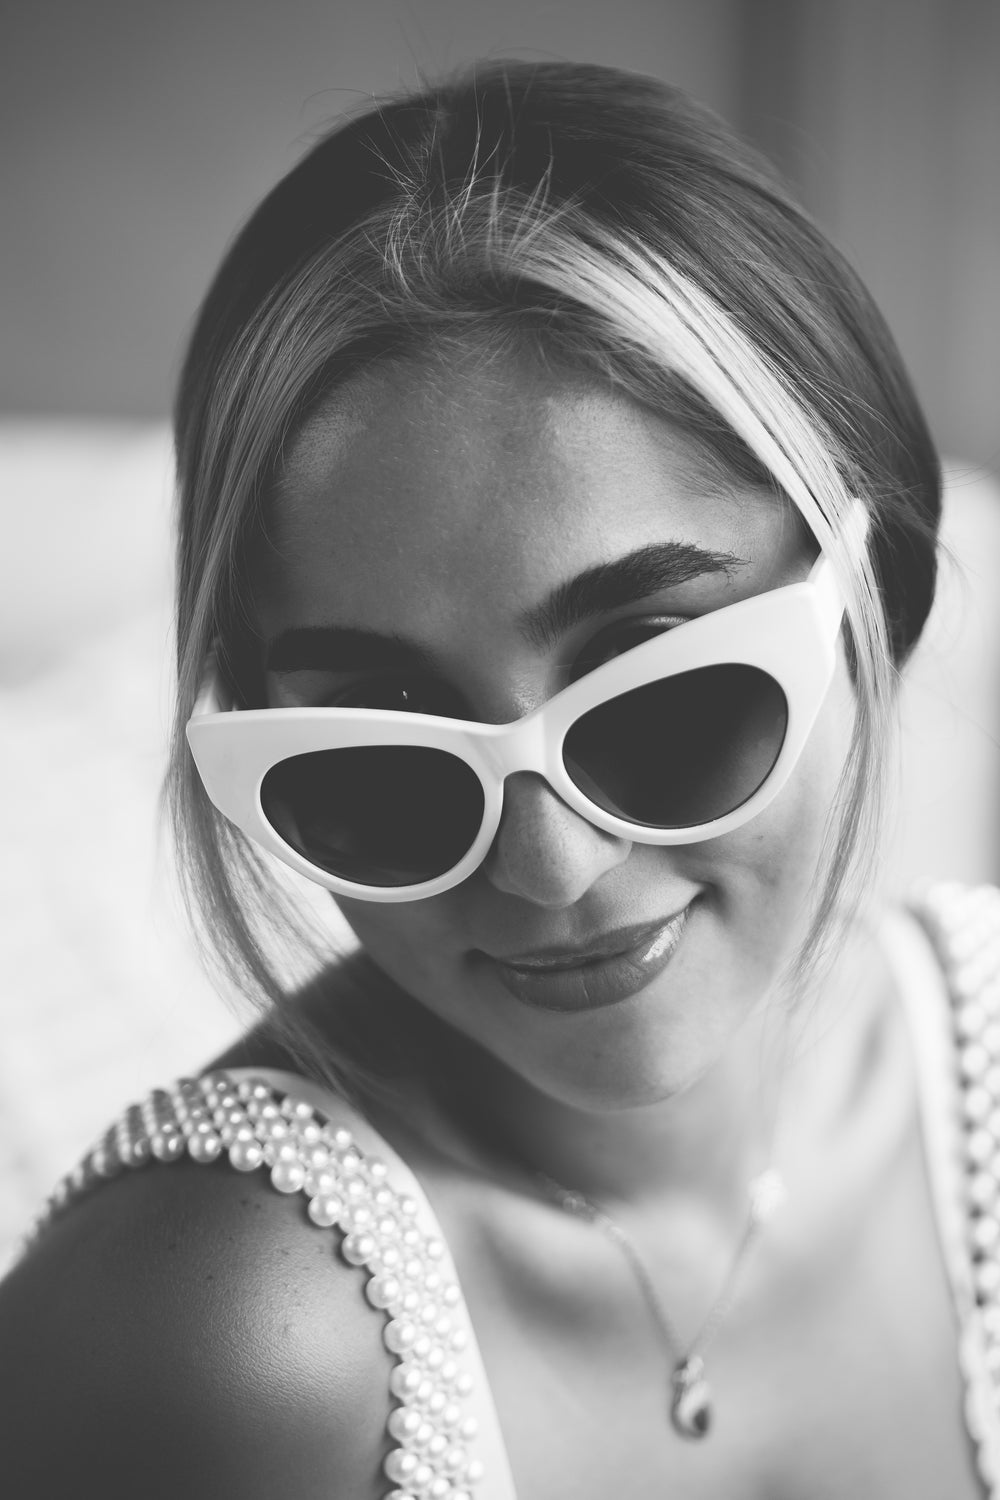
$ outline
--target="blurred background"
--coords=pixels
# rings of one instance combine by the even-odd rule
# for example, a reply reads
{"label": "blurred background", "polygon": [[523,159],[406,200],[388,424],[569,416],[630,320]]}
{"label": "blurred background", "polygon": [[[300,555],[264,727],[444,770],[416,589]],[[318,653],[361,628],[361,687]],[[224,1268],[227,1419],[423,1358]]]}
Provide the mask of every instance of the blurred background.
{"label": "blurred background", "polygon": [[1000,4],[978,0],[285,0],[5,0],[0,58],[0,927],[0,1262],[53,1180],[127,1099],[210,1056],[240,1025],[200,972],[181,922],[155,813],[170,703],[170,458],[166,419],[181,351],[197,303],[231,235],[260,197],[341,111],[478,56],[571,57],[654,73],[698,95],[778,161],[820,223],[852,258],[887,313],[949,462],[948,561],[940,602],[903,699],[906,752],[894,863],[899,884],[926,874],[975,881],[1000,877],[1000,444]]}

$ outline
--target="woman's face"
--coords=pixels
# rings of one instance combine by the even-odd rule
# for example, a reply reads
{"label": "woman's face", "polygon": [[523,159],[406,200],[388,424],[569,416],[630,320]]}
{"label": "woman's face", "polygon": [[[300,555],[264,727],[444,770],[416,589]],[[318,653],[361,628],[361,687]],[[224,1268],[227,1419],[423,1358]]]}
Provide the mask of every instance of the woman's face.
{"label": "woman's face", "polygon": [[[770,494],[727,490],[689,440],[645,407],[590,377],[552,374],[531,353],[487,355],[471,347],[460,354],[378,369],[353,380],[315,414],[287,449],[256,576],[259,621],[271,651],[266,680],[270,706],[349,704],[415,709],[499,724],[523,716],[588,670],[655,631],[806,576],[815,551],[797,515]],[[618,838],[588,823],[533,772],[507,778],[502,822],[486,861],[466,882],[437,896],[398,905],[341,899],[342,911],[374,961],[413,998],[548,1095],[582,1107],[616,1108],[666,1097],[703,1075],[764,996],[800,939],[825,821],[847,748],[853,708],[844,662],[790,783],[762,814],[732,834],[687,846],[655,847]],[[280,637],[296,628],[333,626],[320,657],[299,658]],[[624,561],[652,546],[667,563],[653,575]],[[566,591],[577,580],[604,585]]]}

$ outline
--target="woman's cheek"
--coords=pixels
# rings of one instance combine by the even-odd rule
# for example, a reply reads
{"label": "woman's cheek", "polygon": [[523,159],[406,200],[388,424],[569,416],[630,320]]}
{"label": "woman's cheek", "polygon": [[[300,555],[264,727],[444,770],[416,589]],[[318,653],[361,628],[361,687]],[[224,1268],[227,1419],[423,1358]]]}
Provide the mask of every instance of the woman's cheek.
{"label": "woman's cheek", "polygon": [[428,991],[433,994],[440,984],[440,977],[448,955],[455,953],[456,939],[453,925],[447,918],[447,893],[442,896],[413,902],[384,904],[340,898],[337,905],[360,943],[375,963],[403,988],[422,999]]}

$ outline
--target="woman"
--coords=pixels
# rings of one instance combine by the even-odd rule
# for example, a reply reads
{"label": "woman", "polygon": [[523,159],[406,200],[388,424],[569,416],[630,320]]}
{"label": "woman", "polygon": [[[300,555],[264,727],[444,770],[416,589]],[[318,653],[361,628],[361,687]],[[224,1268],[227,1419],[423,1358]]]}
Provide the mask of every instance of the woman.
{"label": "woman", "polygon": [[[10,1377],[4,1447],[23,1494],[350,1497],[855,1496],[964,1500],[989,1493],[997,1423],[990,1379],[996,1282],[989,990],[999,924],[992,894],[944,896],[924,919],[881,913],[872,892],[895,681],[932,602],[940,471],[891,337],[854,276],[759,161],[709,116],[661,84],[602,68],[501,63],[362,115],[320,142],[256,212],[227,256],[198,319],[179,390],[179,706],[170,791],[190,890],[208,943],[271,1009],[262,1025],[204,1075],[129,1112],[68,1182],[0,1297],[0,1336]],[[331,892],[359,945],[291,997],[275,976],[274,940],[309,941],[267,854]],[[968,1087],[958,1092],[947,983],[965,996],[955,1020]],[[951,1160],[963,1108],[970,1116],[968,1177]]]}

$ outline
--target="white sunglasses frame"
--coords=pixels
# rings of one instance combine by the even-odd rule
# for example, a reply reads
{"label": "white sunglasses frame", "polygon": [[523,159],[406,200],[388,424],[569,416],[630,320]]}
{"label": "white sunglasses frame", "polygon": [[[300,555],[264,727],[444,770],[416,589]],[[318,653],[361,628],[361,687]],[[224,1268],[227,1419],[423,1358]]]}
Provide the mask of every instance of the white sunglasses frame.
{"label": "white sunglasses frame", "polygon": [[[217,809],[243,832],[298,873],[340,896],[390,903],[430,898],[466,880],[485,859],[501,822],[505,777],[520,771],[540,774],[562,801],[596,827],[633,842],[665,846],[700,842],[734,831],[766,809],[788,781],[817,718],[833,677],[844,604],[829,560],[821,554],[806,580],[753,596],[685,622],[626,651],[565,688],[523,718],[501,725],[382,709],[311,707],[241,710],[223,707],[217,670],[211,667],[185,732],[206,792]],[[786,698],[788,717],[783,744],[768,776],[744,803],[719,819],[693,827],[662,829],[629,823],[591,802],[570,778],[560,753],[568,730],[586,711],[648,682],[714,664],[744,664],[762,669],[778,682]],[[316,750],[397,745],[445,750],[465,762],[480,779],[485,804],[479,833],[463,858],[449,870],[425,882],[403,886],[370,886],[335,876],[308,861],[283,839],[264,814],[260,794],[266,772],[287,758]]]}

